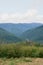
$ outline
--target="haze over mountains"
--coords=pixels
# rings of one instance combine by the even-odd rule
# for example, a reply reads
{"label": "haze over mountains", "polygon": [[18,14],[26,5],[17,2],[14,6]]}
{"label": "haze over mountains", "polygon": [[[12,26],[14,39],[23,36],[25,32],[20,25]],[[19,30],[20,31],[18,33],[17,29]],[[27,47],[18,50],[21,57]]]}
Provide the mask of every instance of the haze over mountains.
{"label": "haze over mountains", "polygon": [[22,39],[27,40],[35,41],[39,42],[43,42],[43,25],[41,26],[40,26],[36,28],[29,30],[25,31],[21,36]]}
{"label": "haze over mountains", "polygon": [[4,42],[7,43],[5,42],[10,43],[11,43],[23,41],[27,40],[27,39],[31,41],[32,39],[32,41],[43,42],[43,25],[39,23],[29,23],[31,24],[27,23],[20,23],[16,24],[6,23],[1,23],[0,26],[0,43]]}
{"label": "haze over mountains", "polygon": [[40,23],[20,23],[16,24],[6,23],[2,23],[1,25],[0,23],[0,28],[2,28],[9,32],[15,34],[13,35],[19,36],[24,32],[29,29],[35,28],[41,25]]}
{"label": "haze over mountains", "polygon": [[0,29],[0,43],[13,43],[21,41],[19,38],[5,30],[1,28]]}

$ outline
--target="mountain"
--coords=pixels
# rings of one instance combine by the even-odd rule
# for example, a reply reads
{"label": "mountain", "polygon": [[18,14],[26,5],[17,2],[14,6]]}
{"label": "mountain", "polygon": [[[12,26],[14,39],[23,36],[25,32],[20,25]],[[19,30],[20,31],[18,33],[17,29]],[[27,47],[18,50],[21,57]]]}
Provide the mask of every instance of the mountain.
{"label": "mountain", "polygon": [[24,40],[28,40],[40,42],[43,42],[43,25],[41,26],[40,26],[36,28],[29,30],[25,31],[20,37]]}
{"label": "mountain", "polygon": [[5,30],[1,28],[0,29],[0,43],[12,43],[22,41],[14,35]]}
{"label": "mountain", "polygon": [[1,23],[0,26],[0,28],[2,28],[9,32],[15,34],[13,35],[19,36],[24,32],[29,29],[35,28],[43,24],[37,23],[19,23],[15,24],[9,23]]}

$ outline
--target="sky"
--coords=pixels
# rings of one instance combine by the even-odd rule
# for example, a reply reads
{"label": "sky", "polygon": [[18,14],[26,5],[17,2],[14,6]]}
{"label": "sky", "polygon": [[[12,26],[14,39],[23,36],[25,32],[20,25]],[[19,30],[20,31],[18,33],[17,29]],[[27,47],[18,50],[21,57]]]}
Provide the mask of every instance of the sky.
{"label": "sky", "polygon": [[0,0],[0,23],[43,23],[43,0]]}

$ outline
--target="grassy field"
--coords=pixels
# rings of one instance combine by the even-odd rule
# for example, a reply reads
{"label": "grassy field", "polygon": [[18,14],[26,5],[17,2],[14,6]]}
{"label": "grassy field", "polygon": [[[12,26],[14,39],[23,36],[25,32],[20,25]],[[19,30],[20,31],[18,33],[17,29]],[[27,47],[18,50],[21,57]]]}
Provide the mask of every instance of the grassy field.
{"label": "grassy field", "polygon": [[0,58],[0,65],[43,65],[43,58],[14,58],[16,59],[12,58],[8,59],[4,58]]}
{"label": "grassy field", "polygon": [[26,43],[25,45],[25,43],[21,44],[17,44],[19,43],[15,44],[0,44],[0,65],[43,65],[43,45],[38,45],[40,44],[36,45],[37,44],[33,45],[35,44],[30,45]]}
{"label": "grassy field", "polygon": [[43,47],[39,46],[33,46],[35,45],[30,46],[26,44],[27,45],[23,44],[0,44],[0,58],[5,58],[3,57],[9,58],[13,57],[14,58],[27,57],[32,57],[37,58],[35,57],[39,58],[43,58]]}

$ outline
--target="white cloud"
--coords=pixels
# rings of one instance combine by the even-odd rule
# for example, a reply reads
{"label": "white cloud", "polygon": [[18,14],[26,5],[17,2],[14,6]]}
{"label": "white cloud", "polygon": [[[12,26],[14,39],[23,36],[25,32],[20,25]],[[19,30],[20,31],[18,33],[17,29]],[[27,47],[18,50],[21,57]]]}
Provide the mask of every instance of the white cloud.
{"label": "white cloud", "polygon": [[38,23],[36,22],[41,23],[43,23],[43,15],[38,14],[38,11],[34,9],[30,9],[32,10],[29,10],[25,13],[24,14],[16,13],[4,13],[0,14],[0,23],[28,23],[34,22]]}

